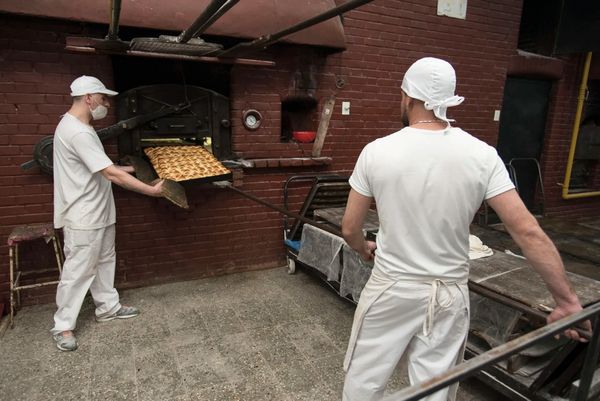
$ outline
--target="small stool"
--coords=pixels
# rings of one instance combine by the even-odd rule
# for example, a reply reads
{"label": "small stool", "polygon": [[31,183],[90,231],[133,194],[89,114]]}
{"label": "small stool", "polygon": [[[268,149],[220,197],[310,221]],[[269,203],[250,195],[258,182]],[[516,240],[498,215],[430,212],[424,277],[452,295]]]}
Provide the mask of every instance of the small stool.
{"label": "small stool", "polygon": [[46,243],[53,242],[54,250],[59,274],[59,278],[62,271],[63,259],[62,249],[60,244],[60,240],[56,234],[52,224],[31,224],[33,225],[18,226],[13,229],[8,238],[10,265],[10,327],[14,328],[14,311],[20,307],[20,291],[27,289],[37,288],[48,285],[54,285],[60,282],[58,281],[45,282],[27,285],[19,285],[21,276],[22,276],[19,265],[19,243],[43,238]]}

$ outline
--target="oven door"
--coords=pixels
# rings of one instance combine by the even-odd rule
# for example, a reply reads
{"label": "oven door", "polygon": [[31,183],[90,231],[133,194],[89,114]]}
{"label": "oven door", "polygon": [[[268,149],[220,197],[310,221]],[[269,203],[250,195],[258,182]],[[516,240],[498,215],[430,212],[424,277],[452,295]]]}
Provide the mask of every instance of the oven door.
{"label": "oven door", "polygon": [[166,108],[183,104],[190,104],[186,108],[151,121],[133,130],[129,134],[120,136],[118,142],[119,156],[133,155],[139,157],[143,157],[143,149],[150,146],[179,145],[198,145],[208,147],[217,159],[232,158],[229,112],[229,99],[213,91],[200,87],[169,84],[139,87],[132,89],[121,94],[117,97],[116,107],[118,120],[122,120],[137,116],[155,112]]}

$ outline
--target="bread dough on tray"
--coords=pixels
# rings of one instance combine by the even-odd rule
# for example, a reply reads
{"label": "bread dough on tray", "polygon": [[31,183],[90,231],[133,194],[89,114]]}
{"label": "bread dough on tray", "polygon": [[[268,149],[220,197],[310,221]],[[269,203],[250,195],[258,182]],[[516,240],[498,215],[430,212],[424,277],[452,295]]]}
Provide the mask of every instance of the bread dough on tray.
{"label": "bread dough on tray", "polygon": [[232,173],[228,169],[221,164],[210,152],[201,146],[166,146],[162,147],[149,147],[144,150],[159,177],[163,179],[169,179],[175,181],[183,181],[223,175]]}

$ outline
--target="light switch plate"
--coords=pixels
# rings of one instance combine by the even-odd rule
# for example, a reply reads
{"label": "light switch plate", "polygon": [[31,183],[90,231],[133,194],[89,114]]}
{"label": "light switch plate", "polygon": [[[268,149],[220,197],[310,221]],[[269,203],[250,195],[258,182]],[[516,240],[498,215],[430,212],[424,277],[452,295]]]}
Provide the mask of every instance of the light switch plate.
{"label": "light switch plate", "polygon": [[467,0],[438,0],[437,15],[460,19],[466,19]]}
{"label": "light switch plate", "polygon": [[342,115],[350,115],[350,103],[349,101],[346,101],[342,102]]}

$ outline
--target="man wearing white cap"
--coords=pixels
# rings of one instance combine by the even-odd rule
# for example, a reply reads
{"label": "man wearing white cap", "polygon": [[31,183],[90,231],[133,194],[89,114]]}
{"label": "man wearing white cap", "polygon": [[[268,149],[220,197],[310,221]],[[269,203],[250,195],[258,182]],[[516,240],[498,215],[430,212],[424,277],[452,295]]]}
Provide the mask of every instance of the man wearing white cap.
{"label": "man wearing white cap", "polygon": [[[456,79],[454,69],[445,61],[429,57],[418,60],[407,70],[402,83],[401,117],[406,128],[368,144],[360,155],[350,180],[351,189],[342,226],[344,238],[365,260],[375,260],[372,274],[362,293],[357,307],[344,367],[347,371],[342,400],[371,401],[381,399],[388,381],[402,355],[407,352],[409,378],[412,385],[443,373],[462,360],[469,323],[468,273],[469,225],[484,199],[496,211],[528,260],[546,283],[557,305],[548,318],[549,322],[582,310],[579,300],[570,287],[558,252],[519,198],[495,149],[458,128],[451,127],[446,108],[459,105],[464,99],[454,94]],[[376,243],[365,241],[361,225],[374,198],[380,222]],[[428,401],[455,400],[457,385],[423,398]],[[580,339],[576,331],[568,329],[565,334],[574,339]]]}
{"label": "man wearing white cap", "polygon": [[99,79],[82,75],[71,83],[72,106],[62,118],[55,131],[53,146],[54,199],[54,227],[63,228],[65,261],[57,291],[56,300],[58,308],[54,316],[55,325],[51,332],[58,348],[63,351],[74,351],[78,346],[73,332],[79,312],[88,289],[90,290],[96,307],[96,320],[100,322],[133,317],[139,314],[138,308],[120,305],[118,293],[114,287],[115,263],[115,207],[111,183],[150,196],[160,197],[163,183],[159,182],[153,186],[145,184],[129,174],[134,171],[131,166],[115,166],[105,153],[101,142],[90,122],[104,118],[110,106],[108,98],[118,93],[107,89]]}

